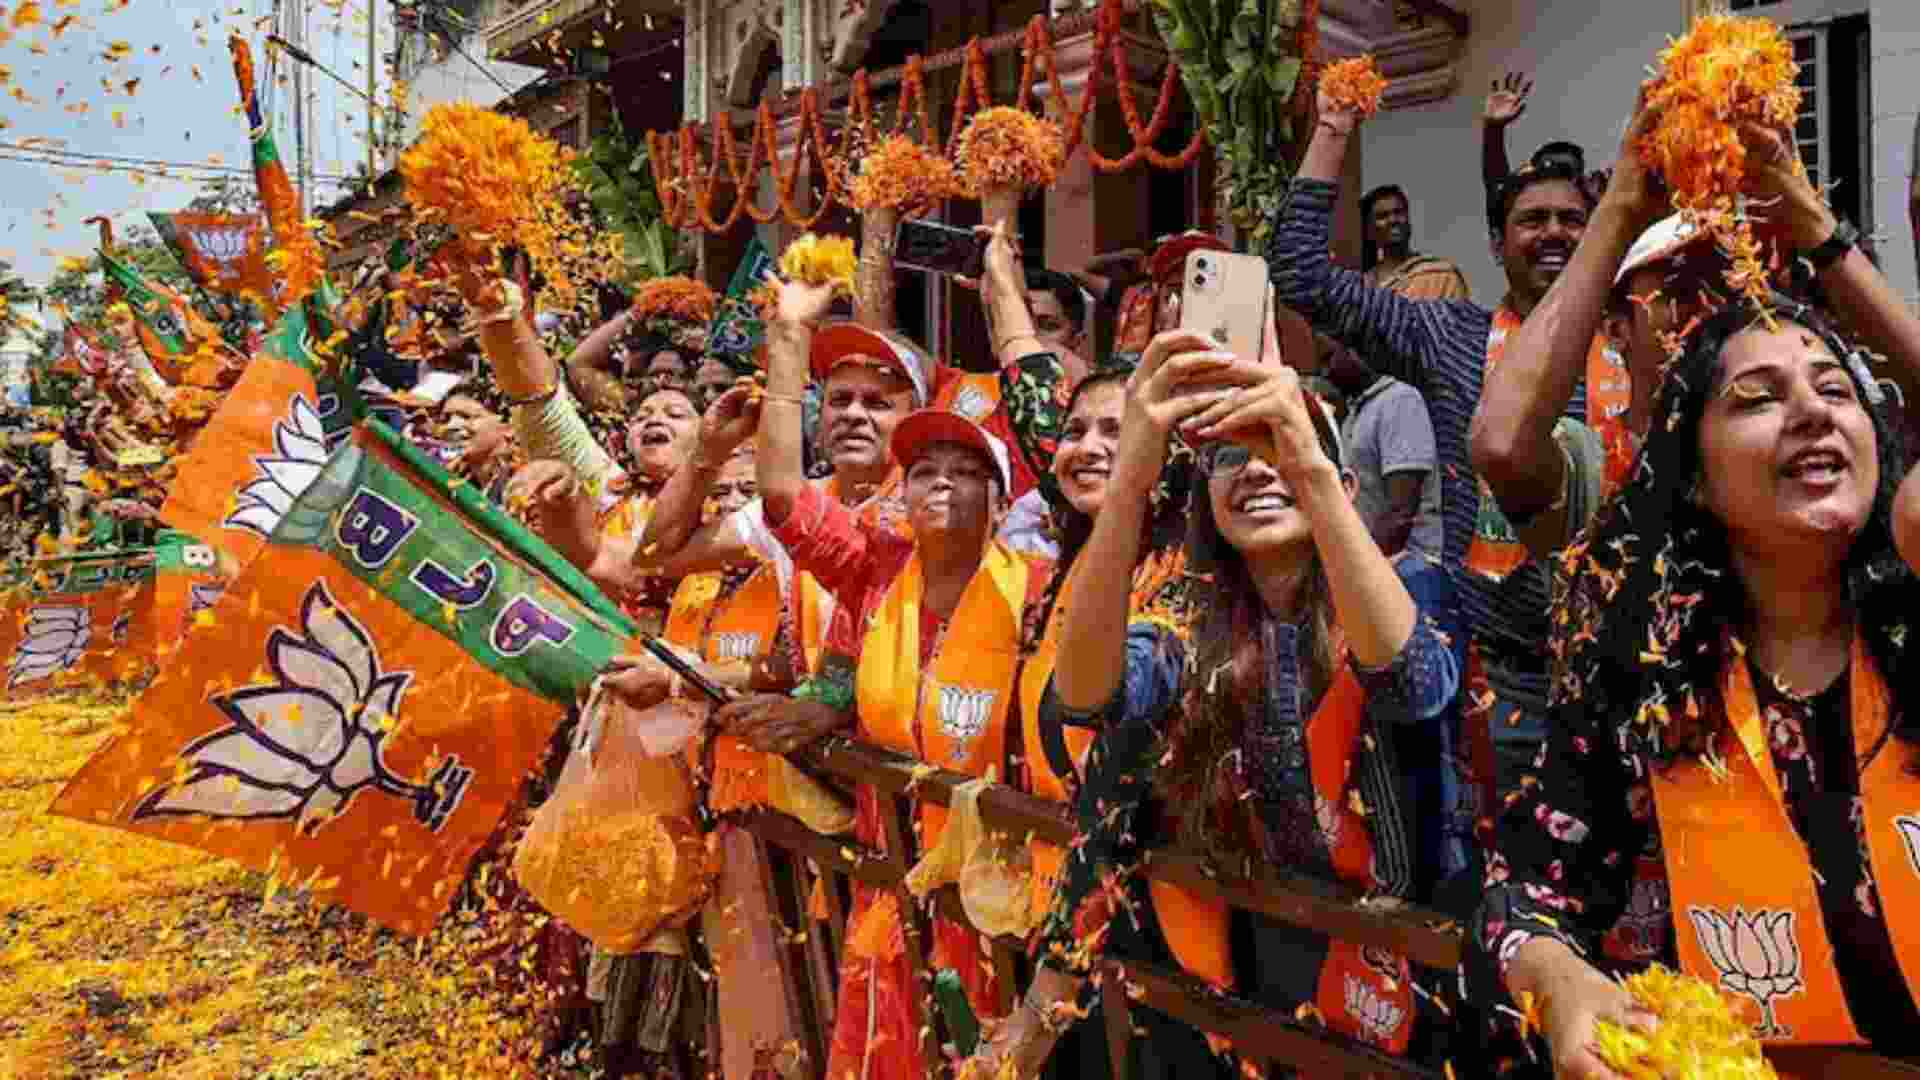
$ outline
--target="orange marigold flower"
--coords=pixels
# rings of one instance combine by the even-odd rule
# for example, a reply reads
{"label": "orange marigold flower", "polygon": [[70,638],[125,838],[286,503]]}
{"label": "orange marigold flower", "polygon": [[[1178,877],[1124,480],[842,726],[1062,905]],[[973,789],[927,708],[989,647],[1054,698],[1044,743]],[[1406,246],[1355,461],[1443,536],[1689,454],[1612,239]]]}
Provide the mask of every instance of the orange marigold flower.
{"label": "orange marigold flower", "polygon": [[987,190],[1006,187],[1035,188],[1051,185],[1064,165],[1064,140],[1058,124],[1021,109],[996,106],[977,113],[959,137],[955,151],[963,193],[975,198]]}
{"label": "orange marigold flower", "polygon": [[1728,286],[1757,299],[1763,299],[1769,284],[1764,255],[1738,197],[1746,178],[1746,150],[1739,133],[1742,124],[1755,123],[1774,129],[1791,128],[1801,103],[1792,46],[1776,23],[1768,19],[1717,14],[1703,17],[1661,53],[1661,69],[1648,87],[1647,107],[1656,111],[1658,122],[1636,147],[1642,161],[1659,172],[1671,190],[1674,205],[1700,228],[1715,235],[1732,260]]}
{"label": "orange marigold flower", "polygon": [[1387,84],[1370,53],[1330,63],[1322,73],[1319,86],[1322,92],[1333,105],[1353,111],[1363,118],[1373,116],[1378,110]]}
{"label": "orange marigold flower", "polygon": [[909,209],[932,205],[953,195],[959,187],[952,164],[944,157],[905,135],[895,132],[887,136],[853,162],[839,164],[840,182],[845,186],[848,204],[861,211],[880,208]]}
{"label": "orange marigold flower", "polygon": [[678,340],[693,332],[703,333],[713,318],[719,298],[713,289],[699,281],[680,274],[649,280],[640,286],[632,305],[633,318],[652,332]]}

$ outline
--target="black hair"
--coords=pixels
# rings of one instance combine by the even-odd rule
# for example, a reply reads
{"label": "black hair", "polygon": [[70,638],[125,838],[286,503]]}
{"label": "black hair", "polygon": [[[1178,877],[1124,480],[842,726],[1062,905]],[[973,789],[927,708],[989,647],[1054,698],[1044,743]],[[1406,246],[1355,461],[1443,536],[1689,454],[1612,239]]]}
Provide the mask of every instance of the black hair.
{"label": "black hair", "polygon": [[[1698,437],[1702,417],[1721,380],[1723,351],[1732,337],[1767,317],[1807,328],[1841,360],[1873,425],[1880,474],[1872,508],[1844,561],[1845,587],[1867,648],[1880,671],[1890,676],[1906,669],[1905,618],[1920,607],[1920,582],[1895,550],[1891,520],[1895,494],[1905,474],[1906,455],[1889,402],[1854,349],[1817,312],[1785,295],[1773,294],[1769,313],[1742,298],[1702,321],[1663,375],[1649,433],[1629,477],[1561,558],[1561,582],[1550,643],[1554,672],[1551,705],[1554,724],[1578,724],[1582,710],[1622,720],[1637,748],[1659,761],[1703,751],[1725,722],[1718,704],[1721,674],[1737,657],[1727,634],[1749,615],[1745,591],[1730,558],[1731,544],[1724,524],[1692,497],[1701,466]],[[1914,719],[1920,716],[1920,681],[1889,678],[1895,728],[1905,740],[1915,740]]]}
{"label": "black hair", "polygon": [[1537,164],[1531,163],[1512,173],[1501,182],[1490,206],[1490,225],[1495,235],[1503,235],[1509,214],[1514,203],[1523,192],[1540,184],[1559,181],[1571,184],[1579,193],[1590,212],[1596,203],[1585,182],[1587,177],[1583,169],[1571,161],[1556,159]]}
{"label": "black hair", "polygon": [[1043,289],[1053,294],[1077,334],[1085,328],[1086,302],[1084,294],[1078,284],[1066,274],[1044,267],[1035,266],[1026,268],[1025,275],[1027,288],[1031,290]]}
{"label": "black hair", "polygon": [[1369,271],[1379,262],[1379,248],[1374,238],[1372,221],[1375,204],[1386,197],[1397,197],[1410,208],[1410,201],[1402,188],[1394,184],[1386,184],[1373,188],[1362,196],[1359,204],[1362,239],[1362,272]]}

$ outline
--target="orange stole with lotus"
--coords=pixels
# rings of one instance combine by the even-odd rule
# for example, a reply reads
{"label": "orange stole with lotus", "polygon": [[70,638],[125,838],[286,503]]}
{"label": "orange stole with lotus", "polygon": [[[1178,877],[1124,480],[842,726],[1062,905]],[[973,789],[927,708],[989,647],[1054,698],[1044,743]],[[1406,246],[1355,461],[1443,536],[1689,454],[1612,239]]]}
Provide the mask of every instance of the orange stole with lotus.
{"label": "orange stole with lotus", "polygon": [[[705,663],[757,665],[767,659],[779,640],[783,606],[778,577],[771,566],[763,565],[729,596],[720,596],[721,576],[718,572],[689,575],[675,591],[663,636],[673,644],[696,651]],[[755,751],[737,737],[721,736],[715,739],[710,808],[716,813],[770,804],[768,755]],[[811,617],[813,592],[818,588],[810,574],[796,574],[795,628],[802,638],[801,650],[809,671],[817,661],[824,635],[816,619]]]}
{"label": "orange stole with lotus", "polygon": [[[1814,866],[1785,806],[1746,662],[1737,658],[1723,678],[1723,694],[1735,743],[1726,752],[1724,776],[1693,757],[1651,775],[1672,899],[1678,957],[1684,970],[1758,1006],[1762,1042],[1853,1045],[1864,1042],[1850,1016],[1816,889]],[[1851,670],[1851,713],[1855,748],[1882,747],[1861,769],[1860,782],[1871,868],[1906,988],[1920,987],[1920,796],[1920,779],[1912,771],[1920,752],[1899,738],[1885,738],[1891,715],[1886,682],[1856,634]]]}

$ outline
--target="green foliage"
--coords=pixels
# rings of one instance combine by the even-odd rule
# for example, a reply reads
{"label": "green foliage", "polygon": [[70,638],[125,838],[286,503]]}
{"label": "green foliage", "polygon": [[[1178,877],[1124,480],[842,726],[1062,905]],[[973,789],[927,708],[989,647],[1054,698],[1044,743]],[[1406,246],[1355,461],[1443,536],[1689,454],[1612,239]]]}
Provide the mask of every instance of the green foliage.
{"label": "green foliage", "polygon": [[612,130],[595,138],[586,153],[574,157],[573,167],[603,225],[621,237],[624,247],[623,283],[628,284],[681,272],[689,267],[679,250],[675,231],[665,222],[644,145],[634,146],[617,123]]}
{"label": "green foliage", "polygon": [[1182,78],[1213,143],[1219,161],[1228,214],[1237,226],[1251,230],[1253,250],[1261,248],[1290,180],[1296,155],[1291,104],[1304,62],[1297,52],[1303,0],[1155,0],[1152,10],[1156,26],[1180,68]]}

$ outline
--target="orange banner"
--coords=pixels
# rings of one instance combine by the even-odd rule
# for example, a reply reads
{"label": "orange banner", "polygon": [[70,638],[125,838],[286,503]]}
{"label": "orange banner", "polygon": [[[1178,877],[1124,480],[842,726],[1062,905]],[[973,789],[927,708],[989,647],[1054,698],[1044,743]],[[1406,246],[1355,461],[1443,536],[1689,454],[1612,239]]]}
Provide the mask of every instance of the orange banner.
{"label": "orange banner", "polygon": [[156,648],[151,616],[156,586],[151,556],[52,563],[37,567],[32,580],[11,592],[0,610],[0,655],[5,664],[0,700],[22,700],[61,690],[136,681],[153,670]]}
{"label": "orange banner", "polygon": [[562,707],[477,664],[456,640],[411,614],[321,549],[276,545],[237,579],[210,611],[212,625],[199,627],[132,707],[128,731],[90,760],[55,801],[53,813],[201,847],[300,885],[406,933],[424,933],[449,905],[471,861],[543,751]]}
{"label": "orange banner", "polygon": [[311,372],[264,350],[249,363],[245,372],[183,458],[159,515],[168,525],[202,539],[241,566],[249,565],[288,508],[323,467],[328,456],[319,395]]}

